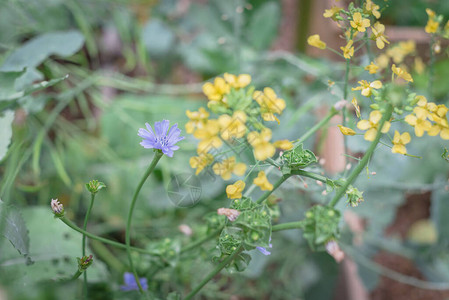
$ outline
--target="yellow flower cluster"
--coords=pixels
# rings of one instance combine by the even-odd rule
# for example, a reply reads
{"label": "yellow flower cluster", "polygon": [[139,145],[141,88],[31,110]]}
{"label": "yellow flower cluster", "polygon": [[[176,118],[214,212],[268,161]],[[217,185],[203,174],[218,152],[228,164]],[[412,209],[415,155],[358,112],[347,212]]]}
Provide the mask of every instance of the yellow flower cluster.
{"label": "yellow flower cluster", "polygon": [[[292,142],[285,140],[271,141],[272,135],[271,130],[263,125],[262,121],[275,121],[280,122],[278,118],[286,107],[285,101],[277,96],[273,89],[267,87],[260,91],[254,91],[254,87],[248,87],[252,81],[250,75],[244,74],[238,76],[226,73],[221,77],[215,78],[213,82],[209,82],[203,85],[203,91],[208,99],[208,108],[213,112],[219,114],[216,119],[210,119],[211,114],[207,109],[201,108],[197,111],[187,111],[186,114],[189,119],[186,125],[186,131],[199,140],[197,148],[197,155],[190,158],[190,166],[195,169],[197,175],[210,165],[213,172],[224,180],[230,180],[233,174],[237,176],[244,176],[247,169],[247,164],[237,161],[236,156],[227,157],[214,161],[220,152],[220,148],[225,144],[231,147],[235,146],[235,141],[239,141],[239,145],[248,143],[252,148],[255,158],[262,161],[274,157],[277,148],[283,150],[289,150],[293,148]],[[245,181],[240,180],[226,187],[227,196],[232,199],[241,198],[245,185]],[[273,187],[262,170],[253,182],[263,190],[271,190]]]}
{"label": "yellow flower cluster", "polygon": [[433,34],[431,33],[436,33],[439,27],[440,23],[439,21],[438,23],[437,17],[434,11],[428,8],[427,7],[426,12],[428,16],[428,21],[425,27],[425,31],[428,33]]}
{"label": "yellow flower cluster", "polygon": [[360,86],[356,87],[357,88],[352,88],[353,92],[355,90],[361,90],[361,94],[366,97],[370,97],[372,94],[373,89],[378,89],[382,88],[382,82],[378,80],[371,82],[369,82],[365,80],[362,80],[358,82]]}
{"label": "yellow flower cluster", "polygon": [[410,125],[414,127],[416,136],[419,137],[423,136],[426,131],[430,136],[435,136],[440,135],[441,138],[445,140],[449,140],[449,125],[447,117],[448,108],[444,104],[437,105],[432,102],[428,102],[424,96],[417,96],[418,101],[416,107],[414,107],[413,112],[405,117],[405,121]]}
{"label": "yellow flower cluster", "polygon": [[[357,128],[361,130],[367,130],[365,134],[364,135],[364,139],[368,141],[373,141],[375,138],[379,129],[379,123],[382,117],[382,115],[380,111],[379,110],[375,110],[370,113],[369,118],[368,120],[362,120],[357,123]],[[389,131],[391,125],[389,121],[386,121],[383,126],[381,130],[382,133],[385,133]]]}
{"label": "yellow flower cluster", "polygon": [[390,62],[390,58],[396,65],[402,63],[407,56],[414,53],[416,50],[416,45],[414,41],[410,40],[401,42],[391,47],[389,47],[387,51],[376,58],[375,63],[381,69],[387,68]]}

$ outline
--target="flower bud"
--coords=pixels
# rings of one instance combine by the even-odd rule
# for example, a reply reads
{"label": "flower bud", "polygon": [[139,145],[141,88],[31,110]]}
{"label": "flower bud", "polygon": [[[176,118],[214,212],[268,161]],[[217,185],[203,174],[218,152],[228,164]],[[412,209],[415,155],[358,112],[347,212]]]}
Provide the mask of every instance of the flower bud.
{"label": "flower bud", "polygon": [[52,209],[54,214],[56,215],[54,216],[59,218],[64,216],[64,208],[62,204],[57,200],[59,199],[52,199],[51,202],[51,209]]}
{"label": "flower bud", "polygon": [[99,180],[93,180],[88,183],[86,183],[86,187],[88,191],[92,194],[96,194],[99,190],[106,187],[106,185],[102,182],[97,181]]}
{"label": "flower bud", "polygon": [[235,209],[224,208],[221,208],[217,209],[217,214],[220,215],[225,215],[228,219],[228,220],[232,222],[236,220],[240,214],[240,212],[239,211]]}
{"label": "flower bud", "polygon": [[93,262],[93,256],[91,255],[87,256],[85,256],[81,258],[77,258],[78,262],[78,268],[79,272],[84,272]]}

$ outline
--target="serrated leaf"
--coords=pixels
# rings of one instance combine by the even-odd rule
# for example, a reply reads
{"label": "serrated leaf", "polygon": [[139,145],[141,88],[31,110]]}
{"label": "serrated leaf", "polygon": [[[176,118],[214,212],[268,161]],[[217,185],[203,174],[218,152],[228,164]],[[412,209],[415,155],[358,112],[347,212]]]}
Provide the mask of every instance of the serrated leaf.
{"label": "serrated leaf", "polygon": [[50,56],[55,55],[64,57],[73,55],[81,48],[84,42],[84,36],[78,31],[73,30],[71,31],[67,31],[53,32],[40,35],[26,42],[19,48],[12,52],[5,60],[3,64],[0,68],[0,71],[21,71],[25,68],[35,68]]}
{"label": "serrated leaf", "polygon": [[16,250],[22,255],[27,256],[29,253],[29,246],[30,242],[26,225],[19,211],[15,208],[11,207],[7,207],[5,203],[0,202],[0,215],[2,219],[1,221],[4,225],[2,235],[9,240]]}

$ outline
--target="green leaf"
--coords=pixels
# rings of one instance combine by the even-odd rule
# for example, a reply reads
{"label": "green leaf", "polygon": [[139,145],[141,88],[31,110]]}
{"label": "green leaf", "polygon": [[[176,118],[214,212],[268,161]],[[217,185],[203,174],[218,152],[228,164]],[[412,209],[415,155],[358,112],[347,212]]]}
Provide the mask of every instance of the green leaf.
{"label": "green leaf", "polygon": [[282,154],[282,159],[286,165],[288,165],[289,168],[293,170],[302,169],[313,163],[317,163],[317,159],[315,155],[312,151],[305,149],[303,149],[303,145],[299,144],[298,146],[293,149],[289,151],[284,152],[283,156]]}
{"label": "green leaf", "polygon": [[250,21],[247,35],[252,46],[259,50],[267,49],[270,45],[276,35],[280,19],[280,10],[279,5],[275,2],[270,1],[262,5],[254,14]]}
{"label": "green leaf", "polygon": [[69,31],[53,32],[40,35],[26,42],[19,48],[12,52],[5,60],[3,64],[0,68],[0,71],[21,71],[25,68],[33,68],[38,66],[51,55],[55,55],[64,57],[73,55],[81,48],[84,42],[84,36],[78,31],[72,30],[74,31]]}
{"label": "green leaf", "polygon": [[26,257],[29,253],[29,244],[30,244],[27,227],[19,211],[15,208],[11,207],[7,207],[5,203],[0,202],[0,214],[1,218],[0,222],[4,224],[2,235],[9,240],[16,250],[22,255]]}
{"label": "green leaf", "polygon": [[1,127],[0,134],[0,162],[4,158],[7,152],[12,136],[12,128],[11,126],[14,119],[14,111],[9,110],[4,112],[1,114],[0,112],[0,129]]}
{"label": "green leaf", "polygon": [[21,71],[0,72],[0,101],[7,100],[9,100],[16,92],[15,87],[15,83],[16,79],[17,79],[25,73],[25,70],[19,70]]}

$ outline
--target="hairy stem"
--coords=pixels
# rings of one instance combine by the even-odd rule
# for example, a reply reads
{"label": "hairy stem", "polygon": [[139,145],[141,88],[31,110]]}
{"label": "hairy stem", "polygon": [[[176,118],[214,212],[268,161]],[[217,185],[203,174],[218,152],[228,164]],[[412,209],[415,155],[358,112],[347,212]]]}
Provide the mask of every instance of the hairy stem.
{"label": "hairy stem", "polygon": [[302,143],[315,133],[318,130],[326,124],[327,124],[332,117],[339,113],[335,108],[332,108],[325,118],[324,118],[318,123],[311,128],[301,137],[293,144],[296,146]]}
{"label": "hairy stem", "polygon": [[272,232],[280,231],[284,230],[295,229],[301,229],[304,227],[304,223],[302,221],[298,221],[296,222],[291,222],[280,224],[279,224],[272,226]]}
{"label": "hairy stem", "polygon": [[132,217],[137,198],[143,185],[156,166],[158,162],[163,155],[162,151],[156,150],[152,162],[143,176],[137,187],[133,197],[129,211],[128,216],[126,227],[125,236],[126,250],[129,262],[130,268],[134,276],[140,292],[145,293],[140,283],[140,281],[133,263],[131,252],[131,234],[130,229],[131,231],[131,225]]}
{"label": "hairy stem", "polygon": [[197,285],[184,299],[184,300],[188,300],[193,298],[208,282],[224,268],[244,249],[241,245],[237,250],[236,250],[219,264]]}
{"label": "hairy stem", "polygon": [[337,191],[334,197],[327,206],[333,207],[337,204],[340,199],[345,193],[349,185],[353,183],[363,169],[364,169],[372,155],[381,138],[382,134],[381,130],[386,121],[389,120],[392,114],[393,108],[390,104],[388,104],[385,111],[379,124],[378,129],[376,136],[374,140],[371,144],[364,156],[357,166],[352,172],[347,180]]}
{"label": "hairy stem", "polygon": [[[95,193],[91,193],[91,199],[90,204],[86,213],[83,226],[83,230],[86,231],[87,227],[88,220],[93,206],[95,197]],[[84,296],[86,300],[87,298],[88,291],[87,286],[87,272],[83,272],[83,277],[84,285],[83,283],[84,289]],[[83,258],[86,254],[86,235],[83,234],[82,241],[82,256]]]}

